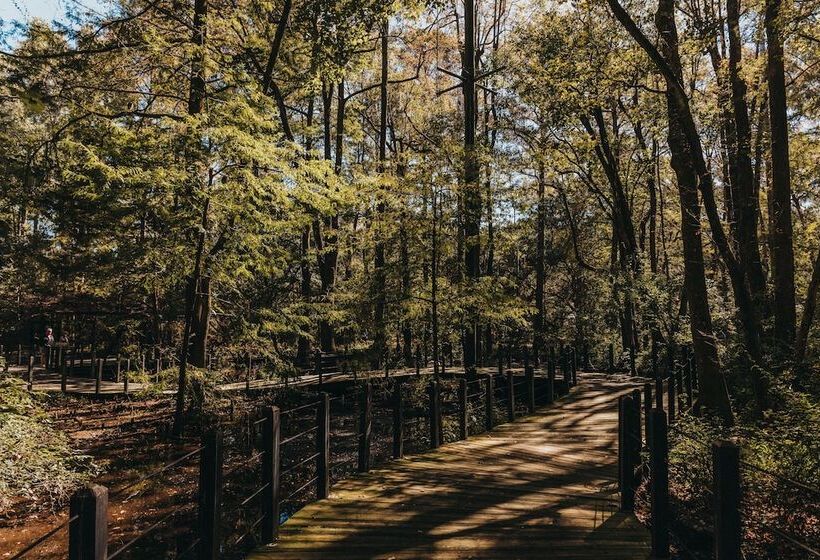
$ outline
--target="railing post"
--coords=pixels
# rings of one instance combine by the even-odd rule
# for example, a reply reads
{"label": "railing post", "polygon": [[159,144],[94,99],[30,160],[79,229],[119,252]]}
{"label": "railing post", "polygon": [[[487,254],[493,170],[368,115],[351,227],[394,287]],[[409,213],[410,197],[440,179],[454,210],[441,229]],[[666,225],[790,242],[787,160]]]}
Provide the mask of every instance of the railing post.
{"label": "railing post", "polygon": [[222,434],[218,429],[206,433],[203,437],[203,449],[200,456],[199,511],[200,541],[199,545],[200,555],[200,560],[218,560],[220,553],[220,537],[222,494],[222,479],[223,459]]}
{"label": "railing post", "polygon": [[458,396],[459,408],[458,412],[459,430],[459,440],[466,440],[468,437],[468,405],[467,388],[468,390],[467,380],[463,378],[459,380]]}
{"label": "railing post", "polygon": [[620,483],[621,511],[634,511],[634,499],[636,487],[635,470],[639,463],[640,447],[640,403],[633,394],[622,396],[619,400],[619,442],[620,446],[619,459],[619,479]]}
{"label": "railing post", "polygon": [[494,424],[494,414],[493,407],[494,409],[493,397],[494,395],[493,378],[492,374],[487,374],[485,378],[486,383],[485,386],[485,428],[487,432],[492,431]]}
{"label": "railing post", "polygon": [[554,362],[552,361],[552,357],[550,357],[547,369],[547,380],[546,403],[549,404],[553,404],[555,399],[554,391],[555,377],[555,373]]}
{"label": "railing post", "polygon": [[370,464],[372,429],[372,385],[369,380],[363,385],[360,397],[359,443],[358,448],[358,472],[368,472],[370,469]]}
{"label": "railing post", "polygon": [[129,391],[129,375],[131,368],[131,358],[127,358],[126,365],[124,372],[123,379],[123,390],[125,395],[128,395]]}
{"label": "railing post", "polygon": [[103,560],[107,557],[108,537],[108,491],[106,487],[95,485],[89,485],[76,491],[70,498],[69,518],[78,517],[74,522],[69,523],[69,537],[68,556],[69,560]]}
{"label": "railing post", "polygon": [[525,376],[527,391],[527,398],[528,396],[527,407],[528,413],[530,414],[534,413],[536,404],[535,399],[534,371],[532,366],[525,369]]}
{"label": "railing post", "polygon": [[650,416],[649,444],[650,452],[650,521],[651,543],[651,557],[657,559],[664,559],[669,558],[669,527],[670,523],[669,510],[668,450],[667,427],[667,419],[663,409],[652,409]]}
{"label": "railing post", "polygon": [[317,374],[319,387],[321,388],[323,384],[323,370],[321,360],[321,350],[316,350],[314,357],[315,363],[314,365],[315,371],[316,376]]}
{"label": "railing post", "polygon": [[262,468],[262,482],[265,488],[262,494],[262,539],[263,543],[270,543],[278,536],[280,513],[280,442],[281,424],[280,409],[274,406],[265,408],[263,412],[264,416],[262,441],[263,445]]}
{"label": "railing post", "polygon": [[613,374],[615,369],[614,362],[614,344],[609,342],[608,349],[608,373]]}
{"label": "railing post", "polygon": [[687,409],[693,407],[693,395],[692,372],[692,364],[691,360],[687,360],[685,367],[685,372],[684,385],[686,396]]}
{"label": "railing post", "polygon": [[429,413],[430,435],[431,448],[438,448],[441,444],[441,426],[440,403],[440,395],[439,386],[436,380],[432,380],[429,385],[428,389],[429,401]]}
{"label": "railing post", "polygon": [[67,389],[67,370],[66,366],[67,356],[65,356],[60,364],[60,378],[61,391],[64,395]]}
{"label": "railing post", "polygon": [[734,442],[727,440],[719,440],[712,444],[714,488],[714,518],[715,556],[716,560],[740,560],[741,556],[740,475],[739,448]]}
{"label": "railing post", "polygon": [[416,345],[415,356],[415,373],[418,377],[420,375],[421,363],[421,350],[419,346],[420,345]]}
{"label": "railing post", "polygon": [[507,386],[507,413],[508,421],[511,422],[515,420],[515,394],[514,375],[512,371],[508,371],[506,376]]}
{"label": "railing post", "polygon": [[[323,499],[328,497],[330,486],[330,467],[329,463],[330,459],[330,402],[328,393],[321,393],[319,403],[317,409],[317,428],[316,444],[318,456],[316,465],[317,481],[317,499]],[[368,469],[369,467],[369,455],[368,457]]]}
{"label": "railing post", "polygon": [[393,448],[392,455],[395,460],[403,457],[404,416],[404,401],[401,381],[397,378],[394,382],[393,393]]}
{"label": "railing post", "polygon": [[34,362],[35,358],[33,354],[30,354],[29,356],[27,374],[27,387],[30,392],[33,388],[34,378]]}
{"label": "railing post", "polygon": [[678,399],[678,407],[679,413],[682,409],[682,405],[685,395],[683,377],[683,367],[682,363],[678,368],[675,373],[676,385],[676,391]]}
{"label": "railing post", "polygon": [[116,382],[119,383],[121,379],[121,358],[120,354],[116,354]]}
{"label": "railing post", "polygon": [[653,403],[653,388],[652,383],[648,382],[643,385],[643,402],[644,424],[646,446],[649,447],[650,441],[649,428],[650,430],[650,419]]}
{"label": "railing post", "polygon": [[101,391],[101,386],[104,364],[104,358],[98,358],[96,364],[92,362],[92,371],[96,365],[95,385],[95,394],[99,395]]}
{"label": "railing post", "polygon": [[668,413],[668,422],[670,426],[674,422],[676,415],[676,406],[677,402],[675,378],[674,371],[670,371],[667,384]]}

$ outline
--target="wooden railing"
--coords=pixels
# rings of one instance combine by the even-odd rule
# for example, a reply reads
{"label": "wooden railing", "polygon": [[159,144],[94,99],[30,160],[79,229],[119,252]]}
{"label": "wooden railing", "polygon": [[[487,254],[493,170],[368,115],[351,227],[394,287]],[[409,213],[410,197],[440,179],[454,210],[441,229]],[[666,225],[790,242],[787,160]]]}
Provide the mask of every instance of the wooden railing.
{"label": "wooden railing", "polygon": [[[371,470],[373,458],[374,415],[380,404],[373,394],[376,383],[388,397],[382,401],[381,412],[389,415],[392,428],[389,442],[392,458],[399,459],[405,454],[408,432],[419,438],[426,431],[429,448],[436,448],[445,443],[444,425],[455,426],[456,439],[467,439],[471,434],[493,430],[504,412],[507,422],[535,411],[537,407],[551,404],[577,381],[576,369],[568,354],[562,365],[562,379],[556,380],[556,363],[552,359],[547,365],[546,375],[537,375],[529,362],[524,363],[524,376],[516,376],[499,365],[499,373],[468,379],[463,376],[416,377],[361,381],[352,385],[351,390],[332,397],[327,393],[320,393],[310,402],[284,410],[271,406],[260,409],[256,418],[242,424],[250,436],[246,456],[225,470],[225,437],[242,440],[226,425],[204,433],[200,445],[159,469],[112,493],[112,499],[124,495],[126,490],[151,480],[160,480],[173,469],[180,468],[199,458],[197,489],[177,506],[112,550],[108,532],[109,489],[98,485],[89,485],[73,494],[67,520],[31,543],[10,559],[17,560],[25,557],[67,525],[69,532],[67,556],[71,560],[97,560],[126,556],[145,540],[173,522],[175,518],[196,511],[197,525],[194,538],[183,547],[177,547],[176,558],[196,557],[202,560],[214,560],[228,539],[235,547],[243,542],[268,543],[276,538],[280,522],[309,500],[305,495],[311,491],[316,499],[327,498],[331,487],[331,472],[355,461],[356,470],[363,473]],[[356,431],[346,436],[332,431],[332,408],[335,403],[346,405],[352,399],[357,402]],[[355,459],[333,463],[331,443],[354,435],[356,439]],[[226,507],[225,488],[235,474],[242,474],[253,482],[252,488],[241,496],[232,496],[234,504]],[[237,514],[252,516],[240,536],[220,534],[225,516]],[[408,408],[408,387],[414,383],[426,384],[426,402],[415,408]],[[419,422],[427,422],[427,430],[418,430]]]}
{"label": "wooden railing", "polygon": [[[696,398],[698,387],[694,361],[691,357],[664,379],[659,377],[619,399],[619,487],[622,511],[631,512],[635,507],[635,497],[642,480],[647,481],[652,558],[669,558],[673,536],[680,558],[713,558],[717,560],[740,560],[745,557],[742,551],[744,524],[751,524],[800,551],[794,558],[820,558],[820,550],[802,535],[796,535],[765,522],[744,516],[744,495],[752,473],[764,474],[784,486],[806,494],[810,503],[820,504],[820,489],[764,469],[749,459],[743,459],[740,446],[733,440],[721,439],[709,442],[680,429],[677,424],[681,416],[690,413]],[[687,536],[676,533],[674,527],[680,525],[671,505],[670,482],[670,431],[677,441],[688,441],[708,451],[711,462],[711,484],[706,490],[711,497],[711,519],[701,520],[711,538],[711,552],[704,557],[703,550],[690,549]],[[663,395],[667,396],[665,408]]]}

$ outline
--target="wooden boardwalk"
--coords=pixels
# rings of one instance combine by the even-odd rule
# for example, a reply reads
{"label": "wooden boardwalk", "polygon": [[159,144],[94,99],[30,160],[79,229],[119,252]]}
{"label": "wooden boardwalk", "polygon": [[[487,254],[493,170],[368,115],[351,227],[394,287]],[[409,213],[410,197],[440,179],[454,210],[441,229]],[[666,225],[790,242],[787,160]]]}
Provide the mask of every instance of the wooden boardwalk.
{"label": "wooden boardwalk", "polygon": [[248,557],[255,560],[294,559],[401,559],[412,558],[461,559],[640,559],[649,557],[649,533],[633,516],[618,513],[617,474],[617,397],[630,386],[598,375],[585,375],[572,394],[552,406],[512,423],[499,426],[490,434],[478,436],[396,462],[334,485],[330,498],[307,505],[281,527],[279,542],[256,550]]}

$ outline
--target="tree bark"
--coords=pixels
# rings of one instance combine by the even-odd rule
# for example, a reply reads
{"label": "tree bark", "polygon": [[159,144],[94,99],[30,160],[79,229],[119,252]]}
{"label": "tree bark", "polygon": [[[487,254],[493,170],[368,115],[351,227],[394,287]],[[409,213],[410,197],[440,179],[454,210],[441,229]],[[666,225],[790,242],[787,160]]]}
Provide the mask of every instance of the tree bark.
{"label": "tree bark", "polygon": [[694,123],[681,83],[682,75],[678,44],[678,35],[674,17],[674,0],[659,0],[654,21],[661,39],[658,52],[616,0],[607,0],[615,16],[656,64],[664,75],[666,82],[667,113],[669,122],[668,139],[671,155],[671,164],[677,178],[681,212],[681,229],[684,254],[684,282],[690,310],[690,330],[697,362],[700,391],[698,404],[713,411],[727,421],[733,420],[727,385],[720,366],[707,292],[698,196],[699,181],[703,179],[697,162],[699,143],[694,142],[691,134]]}
{"label": "tree bark", "polygon": [[[377,369],[381,366],[382,359],[386,354],[386,328],[385,323],[386,293],[385,251],[384,228],[377,228],[375,233],[377,238],[374,253],[374,290],[375,294],[374,317],[374,324],[373,361]],[[383,175],[385,170],[387,134],[388,84],[388,42],[389,24],[387,20],[383,23],[381,37],[381,78],[379,87],[380,93],[380,115],[378,145],[378,155],[379,159],[378,172]],[[386,207],[384,201],[384,192],[377,204],[377,219],[383,224]]]}
{"label": "tree bark", "polygon": [[769,106],[771,154],[771,212],[769,236],[771,240],[774,293],[775,339],[784,350],[791,347],[794,341],[796,320],[793,239],[791,211],[791,189],[789,155],[789,141],[782,27],[780,16],[782,0],[767,0],[764,21],[768,47],[767,66],[767,75]]}
{"label": "tree bark", "polygon": [[[464,11],[465,33],[462,66],[462,76],[464,107],[464,188],[463,204],[465,251],[465,270],[468,289],[476,288],[480,273],[480,226],[482,207],[479,180],[479,165],[476,149],[476,108],[475,63],[476,59],[475,44],[475,25],[476,17],[474,0],[465,0]],[[477,358],[477,343],[476,310],[468,310],[463,334],[464,367],[467,374],[474,375]]]}
{"label": "tree bark", "polygon": [[809,334],[816,310],[818,295],[818,291],[820,291],[820,248],[819,248],[814,262],[812,276],[808,287],[799,329],[796,337],[795,350],[795,364],[800,366],[806,357]]}

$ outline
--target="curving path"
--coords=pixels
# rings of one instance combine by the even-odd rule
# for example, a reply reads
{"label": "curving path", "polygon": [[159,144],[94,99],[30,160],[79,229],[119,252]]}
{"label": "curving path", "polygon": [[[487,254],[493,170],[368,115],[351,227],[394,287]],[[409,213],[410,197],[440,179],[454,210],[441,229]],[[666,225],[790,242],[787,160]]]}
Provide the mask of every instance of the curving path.
{"label": "curving path", "polygon": [[509,424],[498,426],[491,434],[475,436],[466,441],[449,444],[437,450],[399,460],[371,472],[336,484],[329,499],[307,505],[281,527],[279,542],[253,551],[249,558],[256,560],[293,559],[389,559],[424,558],[447,559],[640,559],[649,557],[649,533],[635,518],[618,512],[617,477],[617,397],[631,388],[623,382],[588,373],[569,396],[549,407]]}

